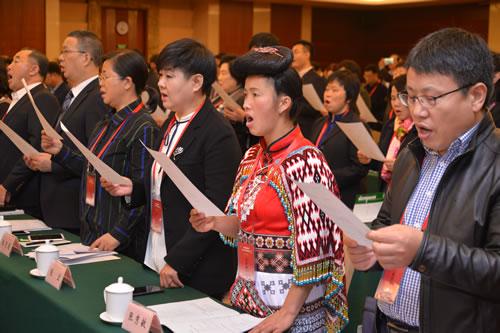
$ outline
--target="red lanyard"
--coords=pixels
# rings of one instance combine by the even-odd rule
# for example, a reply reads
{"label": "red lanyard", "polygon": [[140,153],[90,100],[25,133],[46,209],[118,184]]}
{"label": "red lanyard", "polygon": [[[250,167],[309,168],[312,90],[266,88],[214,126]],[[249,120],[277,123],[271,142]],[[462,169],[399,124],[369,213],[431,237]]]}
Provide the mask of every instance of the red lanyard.
{"label": "red lanyard", "polygon": [[7,115],[10,111],[11,110],[7,110],[3,116],[1,120],[4,121]]}
{"label": "red lanyard", "polygon": [[370,98],[374,93],[379,84],[379,82],[377,82],[376,84],[375,82],[374,88],[373,86],[369,93]]}
{"label": "red lanyard", "polygon": [[[144,105],[142,102],[122,121],[120,125],[114,132],[110,138],[106,143],[104,146],[97,155],[98,158],[100,158],[114,139],[118,133],[125,124],[128,119],[131,115],[136,113],[140,111]],[[94,143],[90,149],[93,153],[96,146],[100,141],[105,132],[108,127],[108,125],[106,125],[101,131],[99,135]]]}
{"label": "red lanyard", "polygon": [[[172,152],[174,151],[181,139],[193,120],[199,112],[205,103],[205,100],[203,100],[196,110],[193,115],[189,120],[187,124],[184,128],[179,137],[179,138],[172,149],[168,149]],[[171,120],[168,126],[163,138],[159,147],[159,151],[160,153],[162,149],[175,122],[175,115]],[[155,170],[157,165],[157,163],[153,163],[153,175],[155,174]],[[170,155],[168,155],[168,150],[167,152],[167,156],[170,157]]]}
{"label": "red lanyard", "polygon": [[317,139],[315,143],[315,146],[318,147],[325,132],[328,126],[329,119],[327,119],[324,124]]}
{"label": "red lanyard", "polygon": [[[204,105],[205,101],[203,101],[198,107],[195,112],[193,116],[191,117],[186,126],[183,130],[176,144],[173,148],[172,150],[175,149],[178,143],[193,120]],[[160,150],[162,149],[169,134],[176,120],[175,119],[175,115],[171,120],[168,126],[163,138],[160,146],[159,149]]]}
{"label": "red lanyard", "polygon": [[[254,177],[257,172],[258,166],[260,165],[261,157],[263,154],[263,149],[261,148],[254,164],[252,171],[249,176],[242,185],[242,189],[241,189],[237,204],[239,214],[242,212],[242,206],[247,189],[250,183]],[[280,167],[281,162],[278,163],[274,162],[271,167],[267,172],[268,177],[266,181],[263,186],[264,187],[270,182],[269,177],[274,171]],[[298,140],[294,140],[287,149],[284,155],[286,156],[298,148]],[[293,135],[291,132],[289,135]],[[254,226],[252,225],[252,231]]]}

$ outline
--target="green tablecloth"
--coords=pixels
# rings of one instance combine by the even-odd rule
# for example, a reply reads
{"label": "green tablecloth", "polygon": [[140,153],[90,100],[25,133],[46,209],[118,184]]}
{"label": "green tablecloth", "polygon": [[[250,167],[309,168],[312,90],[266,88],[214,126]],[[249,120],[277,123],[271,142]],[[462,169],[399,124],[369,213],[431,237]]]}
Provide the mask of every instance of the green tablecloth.
{"label": "green tablecloth", "polygon": [[[143,269],[142,265],[126,257],[120,260],[84,265],[70,266],[77,285],[76,291],[64,285],[60,292],[43,281],[30,276],[28,271],[35,267],[35,261],[13,254],[10,259],[0,254],[0,318],[4,326],[0,328],[0,332],[72,332],[123,332],[120,328],[103,323],[99,318],[99,314],[104,311],[103,290],[106,286],[116,281],[118,276],[123,276],[125,282],[135,286],[159,283],[157,273]],[[348,296],[350,323],[343,332],[356,333],[357,327],[361,322],[365,296],[373,296],[382,272],[373,272],[367,273],[355,272],[351,284]],[[206,296],[190,287],[180,289],[170,289],[161,294],[142,296],[135,299],[142,304],[148,305],[187,300]],[[378,191],[379,185],[378,173],[371,172],[366,179],[366,188],[369,193]],[[80,241],[75,236],[65,233],[67,238],[76,242]],[[30,218],[26,216],[5,217],[11,219]]]}
{"label": "green tablecloth", "polygon": [[[358,325],[362,324],[362,315],[365,299],[368,296],[374,296],[376,288],[382,272],[369,272],[367,273],[355,271],[351,283],[348,296],[349,314],[350,322],[343,332],[348,333],[356,333]],[[366,193],[371,193],[378,192],[380,187],[380,181],[378,172],[370,171],[365,180],[366,189]]]}
{"label": "green tablecloth", "polygon": [[[36,266],[34,260],[14,254],[10,258],[0,255],[0,332],[4,333],[39,332],[69,332],[73,333],[82,332],[123,332],[119,326],[112,326],[103,322],[99,318],[99,314],[105,310],[103,295],[104,288],[118,279],[119,275],[123,277],[125,282],[135,286],[142,286],[148,284],[159,284],[159,279],[155,272],[143,269],[142,265],[126,257],[119,260],[90,264],[69,266],[76,283],[76,290],[64,285],[59,291],[49,285],[42,279],[35,278],[29,275],[29,271]],[[188,287],[180,289],[169,289],[160,294],[147,295],[135,298],[140,304],[149,305],[201,298],[205,294]],[[78,237],[64,232],[66,238],[78,243]]]}

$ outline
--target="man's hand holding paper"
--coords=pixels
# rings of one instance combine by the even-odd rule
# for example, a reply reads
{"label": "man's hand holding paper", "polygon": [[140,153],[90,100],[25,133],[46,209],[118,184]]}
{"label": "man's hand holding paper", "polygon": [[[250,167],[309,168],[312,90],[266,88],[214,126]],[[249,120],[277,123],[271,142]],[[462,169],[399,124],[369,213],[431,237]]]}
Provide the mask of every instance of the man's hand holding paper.
{"label": "man's hand holding paper", "polygon": [[373,241],[372,248],[377,260],[384,269],[392,269],[406,267],[413,261],[419,248],[423,238],[423,232],[420,230],[407,225],[397,224],[368,232],[367,238]]}
{"label": "man's hand holding paper", "polygon": [[51,172],[52,170],[51,154],[45,153],[39,153],[39,154],[31,156],[26,156],[26,154],[23,158],[25,162],[25,163],[28,167],[29,168],[34,171],[47,172]]}

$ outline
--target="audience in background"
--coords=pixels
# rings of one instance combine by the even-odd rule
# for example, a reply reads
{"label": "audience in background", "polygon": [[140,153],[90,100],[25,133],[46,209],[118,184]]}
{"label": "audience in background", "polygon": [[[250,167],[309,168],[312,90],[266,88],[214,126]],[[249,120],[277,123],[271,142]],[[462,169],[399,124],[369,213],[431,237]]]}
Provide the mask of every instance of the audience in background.
{"label": "audience in background", "polygon": [[[326,80],[317,74],[313,67],[311,62],[314,55],[313,45],[309,42],[304,40],[300,40],[294,44],[292,48],[293,54],[293,61],[291,65],[298,73],[302,80],[302,85],[311,84],[322,101],[326,84]],[[312,129],[314,122],[322,116],[321,112],[315,109],[303,98],[298,104],[299,112],[297,118],[298,123],[304,136],[312,141]]]}
{"label": "audience in background", "polygon": [[70,89],[66,82],[64,81],[60,67],[57,62],[53,61],[49,62],[48,71],[44,81],[44,84],[49,88],[50,92],[54,94],[62,107],[66,96]]}
{"label": "audience in background", "polygon": [[334,175],[340,190],[340,198],[349,208],[353,208],[355,200],[355,196],[361,192],[361,182],[368,172],[368,166],[361,164],[357,157],[357,149],[341,129],[338,127],[337,122],[349,123],[360,122],[360,118],[355,107],[356,100],[358,96],[360,87],[360,82],[357,76],[353,73],[347,70],[338,70],[331,75],[328,80],[324,95],[325,107],[328,112],[327,116],[317,120],[313,128],[313,141],[323,154],[328,164]]}

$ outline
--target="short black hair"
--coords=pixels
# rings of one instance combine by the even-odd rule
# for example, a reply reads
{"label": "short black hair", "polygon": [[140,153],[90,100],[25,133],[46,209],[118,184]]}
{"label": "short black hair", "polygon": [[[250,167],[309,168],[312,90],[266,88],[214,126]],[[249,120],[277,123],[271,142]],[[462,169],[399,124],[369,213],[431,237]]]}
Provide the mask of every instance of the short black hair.
{"label": "short black hair", "polygon": [[7,68],[7,64],[5,60],[1,57],[0,58],[0,97],[2,97],[10,93],[10,90],[8,84]]}
{"label": "short black hair", "polygon": [[148,76],[148,68],[143,56],[137,52],[132,50],[121,50],[112,52],[104,56],[104,61],[111,61],[113,70],[123,79],[129,76],[134,84],[136,94],[139,95],[144,89]]}
{"label": "short black hair", "polygon": [[378,75],[379,73],[379,71],[378,66],[377,66],[374,64],[369,64],[364,67],[364,72],[365,72],[369,71]]}
{"label": "short black hair", "polygon": [[298,115],[298,102],[303,98],[302,91],[302,85],[301,80],[296,71],[290,67],[293,58],[291,50],[283,46],[276,46],[272,47],[257,48],[248,52],[244,55],[235,59],[232,67],[235,74],[244,80],[249,76],[261,76],[272,79],[274,83],[274,87],[277,95],[285,95],[290,97],[292,101],[292,106],[289,113],[290,119],[295,120]]}
{"label": "short black hair", "polygon": [[234,55],[228,54],[224,54],[224,55],[220,57],[220,61],[219,66],[225,63],[230,63],[236,59],[236,56]]}
{"label": "short black hair", "polygon": [[[493,62],[491,54],[485,41],[479,36],[463,29],[457,28],[445,28],[432,33],[421,39],[410,52],[406,62],[406,68],[413,69],[416,73],[425,74],[439,74],[451,77],[456,82],[459,87],[481,82],[486,85],[488,93],[485,103],[488,103],[490,97],[493,92]],[[464,89],[462,93],[467,93]]]}
{"label": "short black hair", "polygon": [[69,33],[66,37],[72,37],[77,39],[78,43],[79,51],[85,52],[90,54],[93,63],[98,67],[100,67],[102,63],[103,53],[103,46],[101,40],[93,33],[89,31],[81,30],[76,30]]}
{"label": "short black hair", "polygon": [[48,68],[47,73],[56,74],[60,76],[62,76],[61,70],[59,65],[58,63],[54,61],[50,61],[48,64]]}
{"label": "short black hair", "polygon": [[226,54],[225,52],[220,52],[218,53],[214,56],[214,57],[219,60],[223,58]]}
{"label": "short black hair", "polygon": [[21,50],[27,50],[31,52],[29,53],[28,57],[35,61],[39,68],[39,75],[44,79],[47,74],[48,67],[49,63],[48,59],[44,54],[39,51],[35,49],[29,48],[24,48]]}
{"label": "short black hair", "polygon": [[311,42],[310,42],[306,40],[298,40],[300,41],[296,41],[292,46],[292,48],[297,45],[301,45],[305,48],[306,48],[310,55],[310,59],[312,59],[314,54],[314,48]]}
{"label": "short black hair", "polygon": [[252,48],[259,47],[276,46],[280,44],[279,38],[275,35],[271,33],[265,32],[261,32],[252,36],[249,43],[248,48],[250,51]]}
{"label": "short black hair", "polygon": [[182,70],[181,71],[187,76],[198,74],[203,76],[202,92],[207,96],[210,92],[212,83],[216,80],[216,63],[213,54],[202,44],[192,39],[185,38],[173,42],[164,47],[162,51],[160,52],[157,63],[158,71],[169,68]]}
{"label": "short black hair", "polygon": [[492,52],[492,55],[494,67],[494,73],[496,73],[500,72],[500,53]]}
{"label": "short black hair", "polygon": [[156,64],[158,58],[158,54],[154,54],[150,56],[149,60],[150,64],[151,62]]}
{"label": "short black hair", "polygon": [[406,74],[404,74],[399,76],[392,81],[390,85],[393,87],[395,87],[397,92],[402,92],[406,91],[406,81],[407,77]]}
{"label": "short black hair", "polygon": [[238,77],[238,73],[235,73],[233,67],[234,60],[237,58],[235,55],[228,54],[224,54],[220,59],[219,67],[226,63],[228,64],[229,71],[231,76],[236,80],[238,84],[242,86],[244,84],[244,80],[240,77]]}
{"label": "short black hair", "polygon": [[362,79],[362,73],[360,65],[355,61],[350,59],[344,59],[339,63],[337,67],[339,70],[344,69],[345,69],[357,75],[358,79]]}
{"label": "short black hair", "polygon": [[345,89],[346,101],[349,101],[349,109],[353,111],[357,110],[356,103],[360,89],[361,84],[359,79],[357,75],[348,70],[343,69],[333,72],[328,78],[328,83],[336,82]]}

